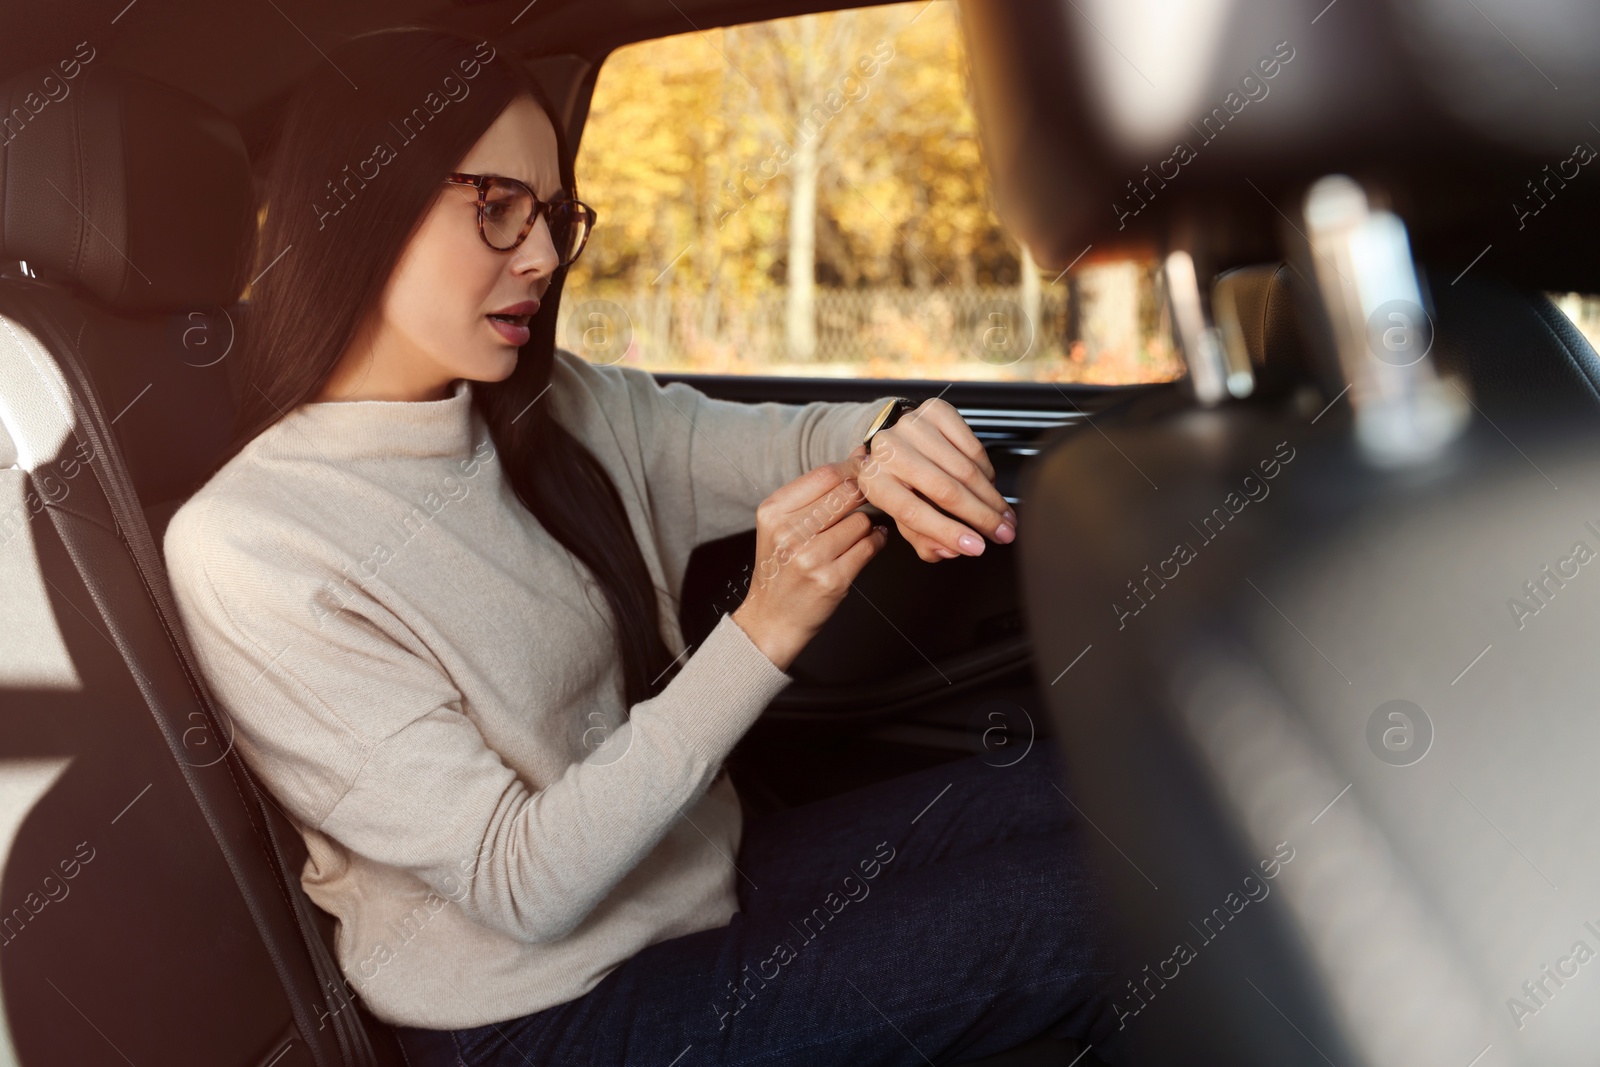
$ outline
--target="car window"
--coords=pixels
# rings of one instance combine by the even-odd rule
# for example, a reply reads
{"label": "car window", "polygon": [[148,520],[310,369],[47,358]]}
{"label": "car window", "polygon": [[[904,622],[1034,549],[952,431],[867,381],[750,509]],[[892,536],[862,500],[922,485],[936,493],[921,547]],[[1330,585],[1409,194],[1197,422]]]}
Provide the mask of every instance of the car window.
{"label": "car window", "polygon": [[597,363],[626,362],[659,371],[814,376],[1137,383],[1168,380],[1181,375],[1155,261],[1105,260],[1091,247],[1067,270],[1042,273],[997,217],[969,92],[957,4],[946,0],[789,18],[672,36],[618,49],[601,69],[576,163],[579,195],[599,212],[598,225],[565,287],[557,343]]}

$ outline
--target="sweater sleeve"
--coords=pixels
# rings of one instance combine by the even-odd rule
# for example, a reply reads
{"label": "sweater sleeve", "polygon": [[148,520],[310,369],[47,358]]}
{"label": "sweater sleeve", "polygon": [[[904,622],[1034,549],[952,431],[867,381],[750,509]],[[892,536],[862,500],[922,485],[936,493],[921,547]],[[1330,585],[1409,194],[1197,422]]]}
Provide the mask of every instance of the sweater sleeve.
{"label": "sweater sleeve", "polygon": [[732,618],[726,615],[657,696],[634,705],[629,719],[542,789],[520,778],[484,740],[445,669],[405,625],[368,596],[330,600],[319,568],[237,550],[221,551],[192,513],[175,518],[165,545],[180,613],[210,687],[230,719],[241,756],[290,815],[369,859],[410,872],[477,922],[528,944],[552,941],[570,935],[703,793],[735,742],[791,678],[769,661]]}
{"label": "sweater sleeve", "polygon": [[862,402],[750,403],[710,398],[686,382],[659,383],[650,371],[620,365],[598,366],[562,349],[557,352],[607,413],[631,412],[649,495],[659,502],[658,523],[672,524],[681,515],[687,542],[664,537],[670,543],[686,543],[688,548],[754,527],[755,508],[771,493],[816,467],[845,459],[861,440],[873,416],[893,394]]}

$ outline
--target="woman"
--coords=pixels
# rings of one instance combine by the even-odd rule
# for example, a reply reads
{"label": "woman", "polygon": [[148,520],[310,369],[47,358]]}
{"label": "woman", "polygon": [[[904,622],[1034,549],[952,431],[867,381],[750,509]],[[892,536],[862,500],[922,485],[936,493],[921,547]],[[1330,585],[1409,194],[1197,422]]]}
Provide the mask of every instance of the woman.
{"label": "woman", "polygon": [[[1015,526],[979,444],[950,405],[931,400],[874,440],[871,459],[857,446],[879,403],[784,405],[723,403],[632,368],[595,366],[553,346],[560,285],[591,223],[554,110],[527,74],[486,42],[411,28],[361,36],[340,49],[289,101],[269,173],[237,438],[218,469],[172,520],[163,545],[185,623],[244,757],[307,840],[304,890],[338,921],[337,954],[351,991],[396,1028],[413,1065],[553,1062],[727,1064],[911,1062],[925,1054],[976,1057],[1048,1032],[1098,1039],[1108,1028],[1093,893],[1068,843],[1052,758],[1042,752],[1005,771],[971,759],[756,821],[747,833],[722,759],[790,677],[785,671],[888,537],[857,508],[869,499],[893,515],[927,561],[974,551],[973,528],[1008,541]],[[756,525],[757,581],[697,649],[682,649],[673,601],[693,546]],[[915,500],[916,491],[947,501],[962,523]]]}

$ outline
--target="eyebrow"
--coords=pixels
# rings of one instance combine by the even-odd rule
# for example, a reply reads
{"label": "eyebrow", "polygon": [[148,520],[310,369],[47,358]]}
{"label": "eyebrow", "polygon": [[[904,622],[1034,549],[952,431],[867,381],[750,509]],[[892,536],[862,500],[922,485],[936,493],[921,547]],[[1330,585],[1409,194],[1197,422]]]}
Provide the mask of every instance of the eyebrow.
{"label": "eyebrow", "polygon": [[[564,186],[558,186],[553,196],[549,197],[540,196],[535,188],[535,195],[540,197],[541,200],[558,200],[562,199],[567,195]],[[487,177],[517,177],[510,175],[505,175],[498,172],[490,171],[483,171],[482,174]],[[532,188],[533,184],[524,182]],[[519,178],[516,180],[523,180]]]}

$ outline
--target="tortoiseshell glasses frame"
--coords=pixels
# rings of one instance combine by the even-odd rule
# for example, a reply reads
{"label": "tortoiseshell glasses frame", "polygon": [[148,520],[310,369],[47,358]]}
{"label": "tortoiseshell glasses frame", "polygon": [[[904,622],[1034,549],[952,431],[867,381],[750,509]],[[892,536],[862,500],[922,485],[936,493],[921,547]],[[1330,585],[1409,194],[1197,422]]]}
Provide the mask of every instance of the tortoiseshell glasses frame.
{"label": "tortoiseshell glasses frame", "polygon": [[542,214],[548,218],[552,240],[562,267],[573,262],[585,246],[597,219],[595,209],[569,196],[549,202],[540,200],[526,183],[508,176],[459,173],[450,173],[443,181],[449,184],[474,188],[477,192],[477,219],[479,235],[486,245],[495,251],[511,251],[524,241]]}

